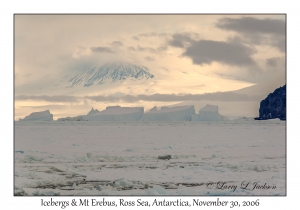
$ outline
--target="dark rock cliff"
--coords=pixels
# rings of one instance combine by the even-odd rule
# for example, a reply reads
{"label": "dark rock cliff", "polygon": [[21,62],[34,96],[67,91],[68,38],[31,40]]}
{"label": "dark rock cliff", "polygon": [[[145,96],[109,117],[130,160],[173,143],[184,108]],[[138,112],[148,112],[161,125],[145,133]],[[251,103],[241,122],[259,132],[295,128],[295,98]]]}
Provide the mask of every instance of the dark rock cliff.
{"label": "dark rock cliff", "polygon": [[274,92],[269,94],[265,99],[261,101],[260,106],[259,113],[259,117],[255,118],[255,120],[265,120],[278,118],[281,120],[286,120],[286,85],[282,86],[284,87],[277,88]]}

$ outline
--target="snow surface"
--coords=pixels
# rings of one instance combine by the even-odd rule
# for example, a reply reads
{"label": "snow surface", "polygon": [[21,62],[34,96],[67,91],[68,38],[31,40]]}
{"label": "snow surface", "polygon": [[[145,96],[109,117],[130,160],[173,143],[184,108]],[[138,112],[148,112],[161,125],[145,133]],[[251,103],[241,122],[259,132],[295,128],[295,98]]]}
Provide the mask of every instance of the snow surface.
{"label": "snow surface", "polygon": [[162,121],[166,122],[175,121],[191,121],[192,115],[195,115],[195,111],[194,106],[177,106],[175,107],[163,107],[159,110],[158,111],[156,107],[153,107],[150,111],[145,113],[141,118],[140,120],[143,121]]}
{"label": "snow surface", "polygon": [[[61,121],[45,122],[25,121],[15,122],[15,166],[14,175],[16,195],[178,195],[286,195],[286,141],[285,137],[286,125],[284,121],[275,120],[265,121],[257,121],[241,118],[237,121],[205,122],[91,122],[82,121],[76,122]],[[240,188],[242,181],[250,182],[249,186],[253,186],[254,182],[276,186],[276,189],[261,189],[249,190]],[[228,189],[207,188],[207,182],[220,182],[238,186],[236,190]],[[161,159],[157,157],[171,155],[171,159]]]}
{"label": "snow surface", "polygon": [[79,116],[75,117],[70,117],[62,118],[58,118],[57,121],[87,121],[86,118],[86,116]]}
{"label": "snow surface", "polygon": [[28,116],[27,116],[23,119],[20,118],[20,121],[33,121],[31,120],[36,121],[53,121],[53,116],[50,112],[49,110],[45,110],[47,111],[35,112],[32,113]]}

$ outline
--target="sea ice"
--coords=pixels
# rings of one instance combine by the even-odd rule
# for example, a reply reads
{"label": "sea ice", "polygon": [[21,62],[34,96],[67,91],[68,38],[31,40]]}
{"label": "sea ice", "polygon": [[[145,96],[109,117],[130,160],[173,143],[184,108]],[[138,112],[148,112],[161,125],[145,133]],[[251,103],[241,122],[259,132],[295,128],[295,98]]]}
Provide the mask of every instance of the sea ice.
{"label": "sea ice", "polygon": [[[95,121],[61,122],[42,122],[28,121],[15,122],[15,157],[14,161],[15,195],[286,195],[286,158],[285,141],[286,123],[282,121],[269,121],[241,120],[243,121],[189,122],[99,122]],[[270,190],[261,189],[249,190],[239,189],[233,190],[208,189],[205,183],[223,181],[240,186],[245,179],[252,182],[266,183],[277,188]],[[165,156],[171,157],[163,160],[157,158]]]}

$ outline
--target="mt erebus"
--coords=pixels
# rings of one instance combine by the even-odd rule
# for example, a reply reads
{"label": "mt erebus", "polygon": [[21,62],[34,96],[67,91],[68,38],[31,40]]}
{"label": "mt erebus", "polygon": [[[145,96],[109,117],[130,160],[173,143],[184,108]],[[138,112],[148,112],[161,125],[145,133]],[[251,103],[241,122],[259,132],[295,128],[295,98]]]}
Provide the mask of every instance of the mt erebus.
{"label": "mt erebus", "polygon": [[99,67],[94,66],[87,68],[82,72],[75,75],[68,75],[63,78],[61,82],[65,82],[70,85],[67,87],[73,87],[77,85],[87,87],[95,85],[100,85],[106,82],[111,82],[124,81],[130,78],[139,80],[144,79],[150,79],[154,78],[154,75],[150,73],[148,68],[144,66],[139,66],[127,63],[116,62],[112,63],[108,63]]}

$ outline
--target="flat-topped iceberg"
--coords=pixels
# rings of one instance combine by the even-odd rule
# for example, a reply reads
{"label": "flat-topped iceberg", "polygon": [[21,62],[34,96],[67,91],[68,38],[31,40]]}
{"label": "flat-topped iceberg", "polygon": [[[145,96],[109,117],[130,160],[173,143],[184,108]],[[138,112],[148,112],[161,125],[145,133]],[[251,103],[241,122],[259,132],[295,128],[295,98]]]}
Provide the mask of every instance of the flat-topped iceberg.
{"label": "flat-topped iceberg", "polygon": [[153,107],[150,111],[146,113],[141,117],[141,121],[191,121],[193,115],[195,115],[195,111],[194,106],[179,106],[175,107],[161,107],[160,111],[159,109],[158,111],[157,107]]}
{"label": "flat-topped iceberg", "polygon": [[102,111],[97,111],[92,109],[85,118],[89,121],[125,121],[123,122],[130,121],[137,121],[140,119],[144,112],[144,108],[142,107],[128,107],[112,106],[108,106],[110,107],[106,107],[106,109]]}
{"label": "flat-topped iceberg", "polygon": [[218,110],[218,106],[214,106],[214,105],[207,104],[206,106],[199,110],[199,114],[194,115],[193,114],[192,121],[219,121],[230,120],[224,116],[219,114]]}
{"label": "flat-topped iceberg", "polygon": [[51,114],[49,110],[45,110],[47,111],[35,112],[34,112],[27,116],[23,119],[20,118],[20,121],[53,121],[53,114]]}

